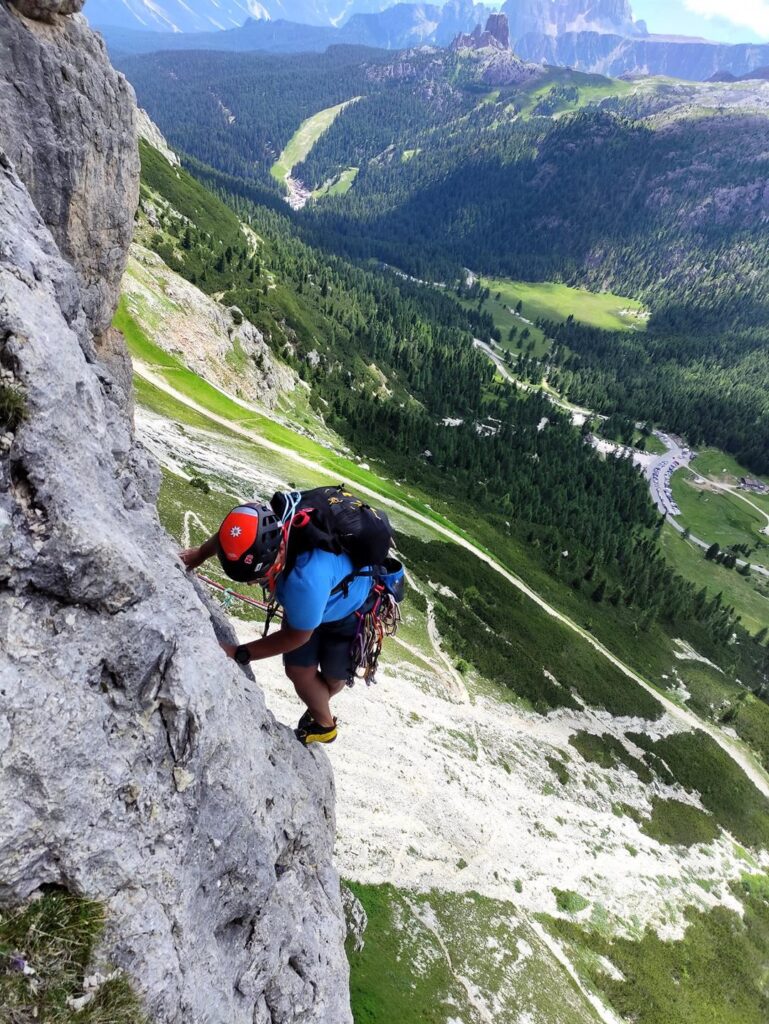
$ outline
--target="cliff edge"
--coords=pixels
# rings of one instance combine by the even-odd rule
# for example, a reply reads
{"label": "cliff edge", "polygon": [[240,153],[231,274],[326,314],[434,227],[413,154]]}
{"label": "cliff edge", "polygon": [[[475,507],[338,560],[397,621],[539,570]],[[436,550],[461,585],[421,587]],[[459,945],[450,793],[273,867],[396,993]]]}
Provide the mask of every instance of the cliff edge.
{"label": "cliff edge", "polygon": [[334,784],[325,754],[308,752],[267,712],[261,691],[217,648],[210,609],[185,573],[154,509],[158,471],[134,438],[128,413],[130,387],[125,353],[110,327],[128,246],[139,184],[131,87],[110,68],[103,46],[76,11],[82,2],[0,2],[0,418],[0,854],[0,908],[16,906],[48,884],[100,900],[107,908],[108,926],[99,956],[128,972],[155,1021],[344,1024],[350,1021],[343,916],[333,855]]}

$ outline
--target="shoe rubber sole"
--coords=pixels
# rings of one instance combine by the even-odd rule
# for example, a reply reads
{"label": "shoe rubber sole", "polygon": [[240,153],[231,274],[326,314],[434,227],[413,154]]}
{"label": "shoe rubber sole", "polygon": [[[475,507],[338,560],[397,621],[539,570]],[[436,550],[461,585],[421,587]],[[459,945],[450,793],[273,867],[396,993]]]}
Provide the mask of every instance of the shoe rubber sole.
{"label": "shoe rubber sole", "polygon": [[337,731],[333,730],[327,734],[310,734],[305,737],[304,741],[305,745],[309,745],[311,743],[333,743],[337,737]]}

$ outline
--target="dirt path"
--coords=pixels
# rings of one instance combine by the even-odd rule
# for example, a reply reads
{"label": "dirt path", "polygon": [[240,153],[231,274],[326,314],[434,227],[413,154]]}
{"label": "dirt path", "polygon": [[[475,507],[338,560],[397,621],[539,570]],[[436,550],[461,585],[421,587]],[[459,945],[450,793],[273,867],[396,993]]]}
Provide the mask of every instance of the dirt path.
{"label": "dirt path", "polygon": [[[711,723],[702,720],[662,694],[594,637],[572,620],[553,607],[524,582],[479,548],[441,524],[399,502],[381,495],[373,489],[362,484],[356,484],[356,489],[377,501],[381,505],[395,510],[468,551],[499,574],[509,583],[528,597],[547,614],[561,623],[590,645],[625,675],[646,690],[672,716],[691,730],[700,729],[708,734],[740,767],[760,792],[769,800],[769,777],[746,749],[724,734]],[[135,360],[134,369],[137,374],[184,405],[223,427],[233,434],[243,437],[252,443],[316,472],[327,472],[317,462],[243,428],[212,412],[174,388],[145,364]]]}
{"label": "dirt path", "polygon": [[391,639],[405,650],[417,658],[437,676],[440,678],[443,672],[443,665],[438,664],[413,645],[395,635]]}
{"label": "dirt path", "polygon": [[445,960],[450,973],[465,992],[469,1004],[474,1008],[483,1024],[495,1024],[494,1018],[489,1008],[481,998],[475,986],[455,969],[450,953],[442,937],[438,923],[432,920],[430,915],[415,901],[407,901],[412,914],[426,931],[432,935]]}
{"label": "dirt path", "polygon": [[621,1024],[621,1020],[593,993],[587,990],[583,984],[575,968],[566,955],[562,947],[532,915],[528,922],[539,938],[552,954],[557,961],[562,965],[577,988],[605,1024]]}
{"label": "dirt path", "polygon": [[442,664],[450,681],[453,694],[460,703],[469,703],[470,699],[463,679],[452,663],[450,658],[443,649],[435,618],[433,601],[427,598],[427,629],[429,638],[435,652]]}
{"label": "dirt path", "polygon": [[198,527],[203,531],[206,536],[210,536],[211,532],[196,513],[192,510],[187,510],[184,514],[183,520],[182,539],[183,548],[189,548],[191,545],[191,526],[194,520]]}

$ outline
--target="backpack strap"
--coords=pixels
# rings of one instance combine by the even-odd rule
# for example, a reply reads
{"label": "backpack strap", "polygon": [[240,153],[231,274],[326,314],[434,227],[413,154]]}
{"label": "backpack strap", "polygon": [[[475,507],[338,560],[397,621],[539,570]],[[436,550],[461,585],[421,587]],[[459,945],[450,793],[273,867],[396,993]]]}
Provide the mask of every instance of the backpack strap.
{"label": "backpack strap", "polygon": [[380,570],[377,566],[376,568],[363,569],[352,572],[345,577],[331,590],[330,595],[335,595],[341,592],[346,599],[348,596],[350,584],[356,579],[362,577],[369,577],[374,578],[380,574]]}

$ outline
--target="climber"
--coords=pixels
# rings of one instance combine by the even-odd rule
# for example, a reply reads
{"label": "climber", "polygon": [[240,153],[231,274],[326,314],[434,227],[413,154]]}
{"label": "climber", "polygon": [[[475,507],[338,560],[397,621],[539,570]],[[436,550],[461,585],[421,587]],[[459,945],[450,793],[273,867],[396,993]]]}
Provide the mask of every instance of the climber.
{"label": "climber", "polygon": [[[330,743],[337,737],[337,722],[330,710],[330,701],[355,675],[352,650],[360,616],[365,616],[379,596],[369,569],[356,570],[348,552],[334,553],[310,542],[304,550],[287,559],[289,529],[285,524],[299,523],[294,532],[310,535],[315,528],[307,512],[296,511],[299,494],[282,523],[271,505],[251,503],[238,506],[226,516],[217,532],[199,547],[182,550],[179,558],[192,571],[216,554],[227,576],[240,582],[265,586],[284,610],[281,631],[241,645],[221,644],[226,653],[240,664],[282,654],[286,674],[307,708],[300,720],[295,734],[304,743]],[[385,517],[374,512],[387,535],[383,542],[385,553],[391,541],[390,527]]]}

